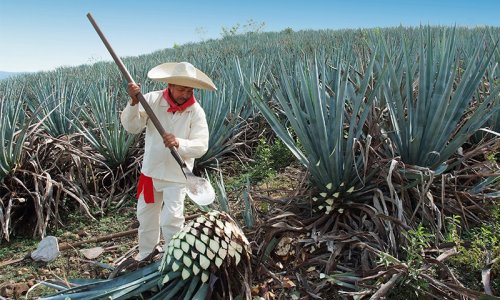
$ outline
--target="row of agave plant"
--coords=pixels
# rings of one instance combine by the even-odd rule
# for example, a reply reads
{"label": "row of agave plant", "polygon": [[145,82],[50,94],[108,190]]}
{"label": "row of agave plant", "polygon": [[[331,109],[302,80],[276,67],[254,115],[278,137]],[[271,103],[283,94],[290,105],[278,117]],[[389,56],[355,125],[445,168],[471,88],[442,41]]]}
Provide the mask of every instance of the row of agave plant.
{"label": "row of agave plant", "polygon": [[[221,168],[234,157],[243,162],[252,160],[252,145],[262,132],[258,130],[263,116],[275,136],[281,140],[308,172],[308,192],[261,217],[262,222],[247,233],[259,245],[253,254],[257,265],[269,263],[268,257],[278,242],[291,232],[298,237],[294,267],[319,267],[331,283],[354,295],[373,294],[379,298],[400,280],[416,272],[417,279],[427,281],[434,295],[453,298],[462,295],[476,297],[481,293],[462,287],[449,270],[439,277],[428,265],[411,266],[404,263],[407,232],[423,224],[433,233],[435,246],[444,241],[446,217],[461,216],[465,226],[478,222],[498,203],[499,168],[494,156],[500,145],[498,138],[500,116],[498,74],[499,49],[496,45],[498,30],[484,31],[480,39],[469,31],[422,28],[407,36],[387,31],[342,32],[335,40],[320,39],[323,47],[307,43],[299,48],[285,32],[278,37],[281,49],[272,48],[271,37],[264,35],[267,42],[252,43],[253,35],[182,48],[178,52],[127,60],[133,75],[146,91],[162,87],[145,79],[146,70],[162,61],[188,60],[213,75],[220,92],[197,94],[206,111],[211,133],[209,152],[196,162],[198,171]],[[59,211],[78,207],[92,218],[124,204],[133,188],[141,155],[141,137],[127,135],[119,124],[118,112],[125,103],[124,85],[113,65],[101,63],[93,66],[59,70],[42,76],[28,76],[2,82],[0,125],[2,137],[0,165],[0,224],[5,240],[29,220],[35,220],[35,234],[43,236],[50,224],[57,225],[61,220]],[[164,269],[176,273],[172,280],[163,278],[164,283],[182,286],[175,278],[197,278],[193,289],[206,289],[200,282],[204,272],[184,271],[186,251],[175,250],[165,256]],[[325,296],[324,284],[303,286],[310,295]],[[336,47],[334,41],[343,41],[351,33],[362,42]],[[221,209],[227,197],[219,180],[219,200]],[[146,291],[130,288],[123,298],[136,296]],[[475,39],[474,47],[464,45],[466,38]],[[248,286],[244,292],[237,288],[234,292],[249,297]],[[156,292],[160,292],[155,275],[151,277]],[[228,53],[240,56],[230,59]],[[230,294],[227,286],[221,289]],[[429,257],[427,263],[437,258]]]}

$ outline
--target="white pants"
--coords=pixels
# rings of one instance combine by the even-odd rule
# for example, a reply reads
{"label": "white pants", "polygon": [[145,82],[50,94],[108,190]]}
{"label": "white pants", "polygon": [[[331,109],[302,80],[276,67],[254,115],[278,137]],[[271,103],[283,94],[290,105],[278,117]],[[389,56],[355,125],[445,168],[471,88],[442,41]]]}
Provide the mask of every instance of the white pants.
{"label": "white pants", "polygon": [[135,259],[141,260],[151,253],[160,240],[160,228],[166,245],[175,233],[182,229],[185,220],[184,215],[184,201],[186,194],[185,184],[171,182],[159,181],[153,179],[154,187],[154,203],[145,203],[143,193],[139,197],[137,205],[137,217],[139,222],[138,235],[138,244],[139,253]]}

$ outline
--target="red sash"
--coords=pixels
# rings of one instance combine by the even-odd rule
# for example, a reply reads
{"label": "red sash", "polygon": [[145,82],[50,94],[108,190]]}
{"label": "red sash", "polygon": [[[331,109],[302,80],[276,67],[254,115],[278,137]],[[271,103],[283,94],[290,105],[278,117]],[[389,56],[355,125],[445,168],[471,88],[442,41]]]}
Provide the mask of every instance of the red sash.
{"label": "red sash", "polygon": [[142,193],[144,193],[144,199],[146,203],[154,203],[154,190],[152,178],[145,175],[141,173],[139,178],[136,196],[137,200],[141,194]]}

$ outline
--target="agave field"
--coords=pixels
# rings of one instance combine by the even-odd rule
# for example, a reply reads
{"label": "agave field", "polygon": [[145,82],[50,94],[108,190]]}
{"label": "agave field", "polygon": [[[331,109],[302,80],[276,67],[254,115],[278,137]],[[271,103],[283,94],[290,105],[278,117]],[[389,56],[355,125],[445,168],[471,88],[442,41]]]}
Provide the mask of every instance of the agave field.
{"label": "agave field", "polygon": [[[215,205],[193,208],[199,215],[166,247],[164,258],[136,271],[109,279],[95,278],[91,286],[70,289],[60,284],[51,283],[60,292],[46,299],[99,299],[105,296],[121,299],[439,299],[497,299],[500,295],[500,46],[500,28],[400,27],[380,29],[336,30],[241,34],[167,49],[147,55],[123,58],[126,67],[145,92],[165,87],[146,78],[147,71],[162,62],[187,61],[209,74],[219,89],[215,92],[196,91],[196,96],[206,112],[210,133],[209,151],[195,163],[195,173],[210,180],[218,193]],[[120,124],[119,113],[128,100],[125,82],[114,63],[103,62],[24,75],[0,81],[0,248],[8,246],[12,238],[27,237],[37,240],[53,233],[66,224],[65,215],[77,213],[91,221],[111,214],[132,202],[142,157],[143,135],[129,135]],[[287,174],[295,179],[290,186],[278,174]]]}

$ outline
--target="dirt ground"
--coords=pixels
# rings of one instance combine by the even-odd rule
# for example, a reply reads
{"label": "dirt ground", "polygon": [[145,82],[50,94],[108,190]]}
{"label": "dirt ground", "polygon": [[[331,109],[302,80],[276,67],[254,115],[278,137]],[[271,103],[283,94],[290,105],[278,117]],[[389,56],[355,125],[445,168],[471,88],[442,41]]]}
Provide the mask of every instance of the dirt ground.
{"label": "dirt ground", "polygon": [[32,260],[29,254],[36,249],[39,243],[40,238],[15,238],[9,242],[4,241],[0,246],[0,296],[5,298],[14,299],[31,299],[54,292],[56,290],[43,286],[40,282],[48,280],[62,280],[78,278],[107,278],[111,272],[111,269],[126,257],[134,254],[137,242],[136,226],[133,207],[128,207],[119,211],[119,215],[115,217],[110,216],[93,221],[77,216],[71,216],[63,227],[51,234],[57,237],[61,251],[57,259],[49,263],[39,262]]}

